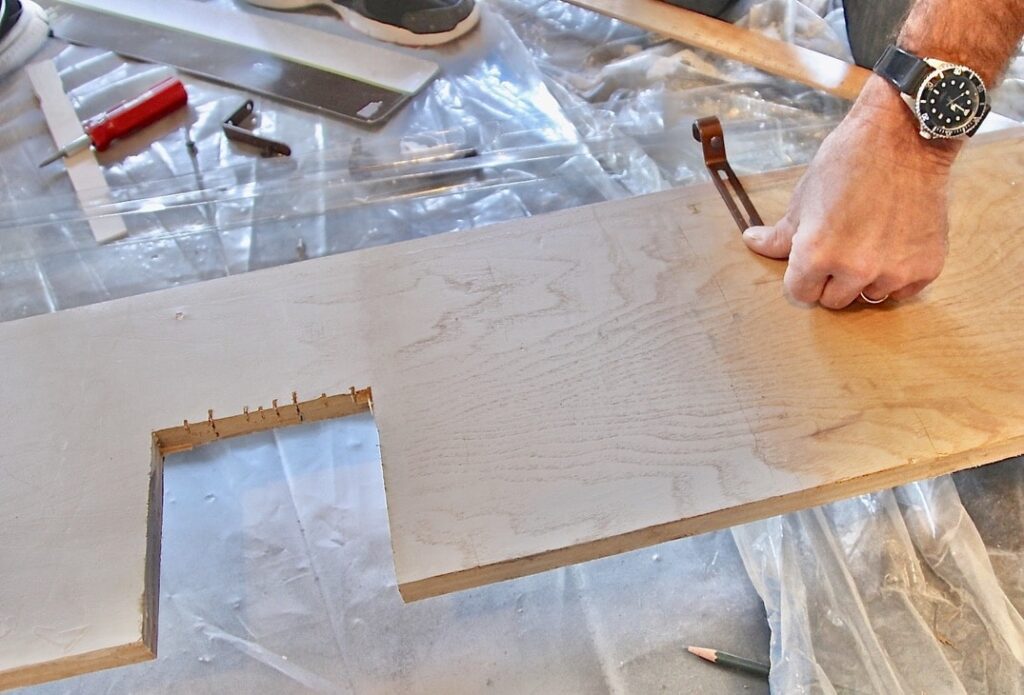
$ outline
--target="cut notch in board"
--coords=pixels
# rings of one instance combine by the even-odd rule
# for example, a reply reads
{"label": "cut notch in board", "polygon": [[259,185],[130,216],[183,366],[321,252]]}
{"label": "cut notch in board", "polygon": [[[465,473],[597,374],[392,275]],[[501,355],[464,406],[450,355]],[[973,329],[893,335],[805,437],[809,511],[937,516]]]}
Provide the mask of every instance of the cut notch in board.
{"label": "cut notch in board", "polygon": [[0,690],[39,684],[92,671],[151,660],[157,656],[160,570],[163,518],[163,476],[166,455],[187,451],[218,440],[284,427],[350,416],[372,410],[372,391],[369,387],[358,389],[353,386],[348,392],[331,395],[324,393],[314,399],[299,401],[297,392],[292,393],[290,402],[281,405],[277,399],[268,406],[251,409],[246,405],[239,414],[217,418],[210,409],[206,420],[194,423],[184,420],[183,424],[154,431],[148,500],[144,590],[141,598],[142,616],[141,639],[137,642],[75,655],[0,672]]}
{"label": "cut notch in board", "polygon": [[291,402],[281,405],[276,398],[269,407],[258,406],[255,411],[245,406],[240,414],[215,419],[213,410],[209,408],[207,420],[191,424],[186,418],[182,425],[159,430],[152,433],[153,449],[149,491],[145,585],[143,599],[142,652],[127,663],[155,658],[157,651],[161,546],[163,521],[163,468],[166,455],[187,451],[199,446],[223,439],[251,434],[272,429],[344,417],[372,410],[372,392],[369,387],[358,389],[353,386],[348,393],[329,395],[325,393],[314,399],[299,402],[297,392],[292,391]]}

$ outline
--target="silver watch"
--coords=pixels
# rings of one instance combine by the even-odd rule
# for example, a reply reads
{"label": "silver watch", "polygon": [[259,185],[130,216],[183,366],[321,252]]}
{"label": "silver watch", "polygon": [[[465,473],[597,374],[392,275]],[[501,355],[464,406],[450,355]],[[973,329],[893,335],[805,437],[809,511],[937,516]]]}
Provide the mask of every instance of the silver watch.
{"label": "silver watch", "polygon": [[899,90],[904,101],[919,120],[921,138],[934,139],[970,137],[979,129],[990,108],[986,87],[981,77],[968,66],[951,63],[929,57],[921,58],[890,44],[874,67],[874,71],[894,85]]}

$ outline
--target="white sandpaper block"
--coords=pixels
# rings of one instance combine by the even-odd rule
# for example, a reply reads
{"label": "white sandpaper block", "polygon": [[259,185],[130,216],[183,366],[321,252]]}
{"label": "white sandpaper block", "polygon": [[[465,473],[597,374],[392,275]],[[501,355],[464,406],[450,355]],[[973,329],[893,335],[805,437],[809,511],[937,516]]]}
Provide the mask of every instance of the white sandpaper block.
{"label": "white sandpaper block", "polygon": [[[86,216],[95,239],[99,244],[123,238],[128,233],[121,215],[97,214],[89,209],[110,203],[109,187],[92,149],[88,148],[62,160]],[[47,60],[27,66],[26,70],[55,143],[58,148],[82,135],[84,131],[71,103],[64,91],[60,77],[52,60]]]}

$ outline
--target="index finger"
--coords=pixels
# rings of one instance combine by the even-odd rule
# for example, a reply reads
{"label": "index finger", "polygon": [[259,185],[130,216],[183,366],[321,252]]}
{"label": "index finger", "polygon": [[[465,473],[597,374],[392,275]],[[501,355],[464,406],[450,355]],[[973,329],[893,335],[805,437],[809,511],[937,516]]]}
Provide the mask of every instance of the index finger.
{"label": "index finger", "polygon": [[784,277],[784,286],[787,293],[792,299],[798,302],[810,305],[816,304],[820,299],[829,276],[825,270],[803,262],[802,257],[795,247],[790,256],[789,262]]}

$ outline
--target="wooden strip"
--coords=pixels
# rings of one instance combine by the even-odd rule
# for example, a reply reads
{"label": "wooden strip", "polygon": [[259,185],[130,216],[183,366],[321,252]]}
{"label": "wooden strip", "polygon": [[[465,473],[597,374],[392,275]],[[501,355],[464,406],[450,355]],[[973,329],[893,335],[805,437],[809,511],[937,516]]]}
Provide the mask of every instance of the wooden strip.
{"label": "wooden strip", "polygon": [[872,71],[830,56],[785,42],[658,0],[567,0],[574,4],[663,35],[701,49],[754,66],[771,74],[801,83],[847,100],[855,100]]}
{"label": "wooden strip", "polygon": [[352,386],[346,394],[325,395],[299,403],[297,393],[293,392],[292,401],[281,406],[275,398],[268,407],[250,408],[246,406],[241,414],[216,419],[212,410],[208,412],[207,420],[190,424],[186,419],[181,426],[163,429],[154,433],[154,447],[163,455],[185,451],[213,441],[277,428],[353,415],[370,410],[372,406],[372,394],[370,388],[358,389]]}
{"label": "wooden strip", "polygon": [[[969,147],[955,175],[952,251],[944,274],[922,301],[835,313],[794,308],[781,297],[782,264],[747,252],[725,207],[710,186],[682,189],[305,262],[0,325],[0,399],[10,405],[0,423],[0,668],[5,684],[27,683],[147,657],[155,646],[163,453],[266,427],[244,404],[278,404],[274,424],[289,424],[372,409],[379,430],[398,587],[409,600],[475,586],[1008,457],[1024,450],[1024,285],[1020,284],[1024,139]],[[799,171],[749,178],[744,183],[767,220],[781,214]]]}

